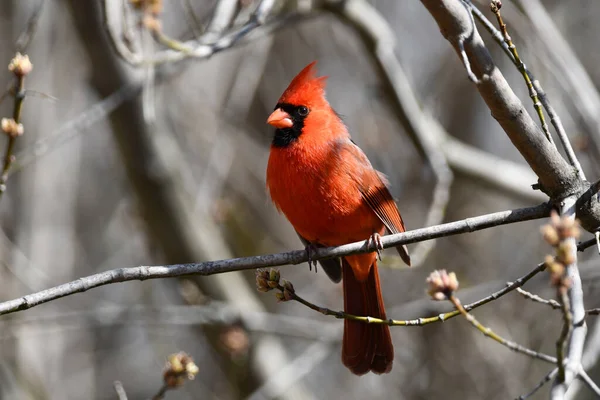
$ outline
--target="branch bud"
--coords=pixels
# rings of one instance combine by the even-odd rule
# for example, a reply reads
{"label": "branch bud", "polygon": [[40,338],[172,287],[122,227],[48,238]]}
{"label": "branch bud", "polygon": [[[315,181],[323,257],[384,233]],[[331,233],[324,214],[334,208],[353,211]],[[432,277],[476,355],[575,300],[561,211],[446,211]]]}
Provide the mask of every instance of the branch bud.
{"label": "branch bud", "polygon": [[186,378],[189,380],[193,380],[199,371],[199,369],[190,356],[183,352],[169,355],[169,357],[163,372],[163,378],[166,386],[170,388],[175,388],[181,386],[185,382]]}
{"label": "branch bud", "polygon": [[440,301],[449,299],[458,288],[460,285],[454,272],[449,273],[445,270],[437,270],[432,272],[426,280],[428,287],[427,292],[432,298],[434,300]]}
{"label": "branch bud", "polygon": [[2,118],[0,125],[1,129],[11,138],[15,138],[22,135],[24,131],[23,125],[21,123],[17,123],[14,119],[10,118]]}
{"label": "branch bud", "polygon": [[8,66],[9,71],[19,78],[27,75],[33,70],[33,66],[29,59],[28,55],[22,55],[21,53],[17,52],[15,56],[11,61]]}

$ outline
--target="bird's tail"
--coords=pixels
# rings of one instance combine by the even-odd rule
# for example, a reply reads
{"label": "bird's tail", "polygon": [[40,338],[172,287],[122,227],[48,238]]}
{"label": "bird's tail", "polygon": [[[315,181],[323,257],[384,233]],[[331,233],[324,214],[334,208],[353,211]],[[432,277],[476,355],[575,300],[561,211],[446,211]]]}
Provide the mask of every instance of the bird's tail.
{"label": "bird's tail", "polygon": [[[394,356],[394,352],[388,325],[372,324],[359,321],[346,320],[344,322],[344,331],[342,351],[342,360],[344,365],[357,375],[362,375],[372,371],[377,374],[387,373],[391,371]],[[376,260],[371,267],[367,279],[363,282],[357,281],[350,265],[346,260],[342,258],[343,273],[344,307],[346,313],[358,316],[369,316],[386,320],[386,315],[382,297]]]}

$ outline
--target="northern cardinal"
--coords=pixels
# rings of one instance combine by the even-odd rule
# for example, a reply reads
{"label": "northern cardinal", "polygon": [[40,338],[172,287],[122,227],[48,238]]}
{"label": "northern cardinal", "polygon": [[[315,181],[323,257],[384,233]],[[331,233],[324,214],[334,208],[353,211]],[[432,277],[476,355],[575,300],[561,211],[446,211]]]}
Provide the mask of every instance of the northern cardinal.
{"label": "northern cardinal", "polygon": [[[267,122],[276,128],[270,151],[266,176],[267,187],[274,204],[288,219],[309,251],[314,247],[335,246],[367,239],[375,243],[381,249],[380,236],[386,229],[392,233],[405,232],[404,224],[393,198],[388,190],[385,177],[374,169],[364,153],[351,139],[346,126],[325,98],[325,77],[315,77],[315,61],[304,68],[292,81],[279,100]],[[338,283],[343,277],[344,308],[346,313],[386,319],[377,265],[377,252],[319,261],[322,267],[332,281]],[[378,374],[391,372],[394,353],[388,326],[345,320],[342,350],[342,361],[354,374],[362,375],[371,371]],[[397,250],[406,264],[410,265],[410,258],[406,246],[397,246]]]}

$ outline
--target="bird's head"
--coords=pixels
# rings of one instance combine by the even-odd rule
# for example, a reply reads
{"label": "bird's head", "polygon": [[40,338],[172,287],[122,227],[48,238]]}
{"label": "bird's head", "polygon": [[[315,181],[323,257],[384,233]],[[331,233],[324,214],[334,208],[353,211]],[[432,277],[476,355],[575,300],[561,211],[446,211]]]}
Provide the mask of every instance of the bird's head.
{"label": "bird's head", "polygon": [[313,131],[312,127],[323,126],[332,111],[325,97],[325,86],[326,76],[316,78],[316,60],[304,68],[292,81],[280,98],[274,110],[266,121],[277,129],[273,141],[273,147],[286,147],[293,143],[306,131]]}

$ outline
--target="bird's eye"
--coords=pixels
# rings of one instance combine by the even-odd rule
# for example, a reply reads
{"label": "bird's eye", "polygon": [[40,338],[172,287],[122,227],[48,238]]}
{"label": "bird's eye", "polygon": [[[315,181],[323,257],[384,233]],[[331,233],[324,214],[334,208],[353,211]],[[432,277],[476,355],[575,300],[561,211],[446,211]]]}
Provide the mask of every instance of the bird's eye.
{"label": "bird's eye", "polygon": [[309,111],[309,109],[305,106],[300,106],[297,111],[299,115],[303,117],[308,115]]}

